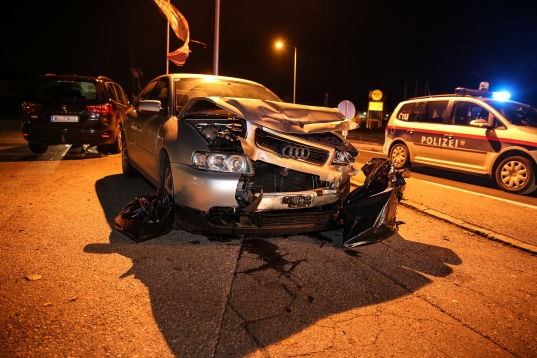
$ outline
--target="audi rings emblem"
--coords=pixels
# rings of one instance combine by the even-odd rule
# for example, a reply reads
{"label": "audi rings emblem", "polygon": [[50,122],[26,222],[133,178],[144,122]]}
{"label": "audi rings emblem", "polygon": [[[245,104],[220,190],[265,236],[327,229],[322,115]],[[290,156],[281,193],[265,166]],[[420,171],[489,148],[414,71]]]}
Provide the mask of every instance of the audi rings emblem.
{"label": "audi rings emblem", "polygon": [[310,154],[310,150],[308,148],[300,147],[295,147],[288,145],[283,148],[281,152],[284,157],[296,159],[306,159],[308,158]]}

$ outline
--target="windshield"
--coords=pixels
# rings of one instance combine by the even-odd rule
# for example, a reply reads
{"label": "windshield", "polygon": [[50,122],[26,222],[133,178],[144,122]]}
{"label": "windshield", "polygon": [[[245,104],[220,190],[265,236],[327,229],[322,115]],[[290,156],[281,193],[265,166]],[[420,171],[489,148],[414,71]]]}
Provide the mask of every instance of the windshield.
{"label": "windshield", "polygon": [[183,78],[175,81],[175,91],[177,107],[177,111],[181,110],[184,105],[192,98],[199,97],[213,96],[224,97],[249,98],[282,102],[281,99],[268,89],[260,85],[251,83],[238,82],[227,80],[208,80],[204,78]]}
{"label": "windshield", "polygon": [[88,100],[96,100],[98,96],[97,86],[95,82],[87,80],[50,78],[46,78],[41,81],[32,95],[38,100],[60,99],[65,100],[65,99]]}
{"label": "windshield", "polygon": [[512,102],[490,101],[486,101],[499,112],[512,124],[519,126],[528,126],[532,127],[537,128],[537,109],[528,105]]}

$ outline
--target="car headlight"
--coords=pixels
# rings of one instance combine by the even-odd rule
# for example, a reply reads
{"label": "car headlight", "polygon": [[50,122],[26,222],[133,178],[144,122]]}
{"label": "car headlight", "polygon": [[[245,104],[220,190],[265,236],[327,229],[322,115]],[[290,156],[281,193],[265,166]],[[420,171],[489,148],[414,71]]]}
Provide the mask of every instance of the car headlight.
{"label": "car headlight", "polygon": [[335,151],[334,158],[332,162],[332,164],[350,164],[355,163],[355,157],[354,153],[352,153],[345,151],[341,151],[336,149]]}
{"label": "car headlight", "polygon": [[249,158],[241,154],[218,153],[194,152],[192,156],[192,167],[203,170],[222,172],[253,174],[253,166]]}

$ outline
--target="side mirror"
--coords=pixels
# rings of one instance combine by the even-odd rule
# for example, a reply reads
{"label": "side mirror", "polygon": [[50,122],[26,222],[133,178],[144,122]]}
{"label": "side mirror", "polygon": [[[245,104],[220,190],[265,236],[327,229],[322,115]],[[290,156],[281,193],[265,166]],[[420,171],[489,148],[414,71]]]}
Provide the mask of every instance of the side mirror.
{"label": "side mirror", "polygon": [[160,112],[161,108],[161,102],[157,100],[143,100],[139,102],[138,109],[141,111],[155,112],[156,113]]}

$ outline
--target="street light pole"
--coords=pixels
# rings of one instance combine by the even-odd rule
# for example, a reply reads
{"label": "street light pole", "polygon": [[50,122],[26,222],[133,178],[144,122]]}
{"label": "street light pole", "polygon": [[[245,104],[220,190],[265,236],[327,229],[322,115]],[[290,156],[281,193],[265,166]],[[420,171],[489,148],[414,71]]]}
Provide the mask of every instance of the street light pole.
{"label": "street light pole", "polygon": [[294,75],[293,94],[293,103],[296,103],[296,82],[297,62],[297,47],[295,46],[286,45],[281,42],[277,42],[276,45],[277,48],[287,47],[291,47],[294,48]]}
{"label": "street light pole", "polygon": [[293,96],[293,103],[296,103],[296,78],[297,60],[297,48],[295,45],[294,50],[294,79]]}

